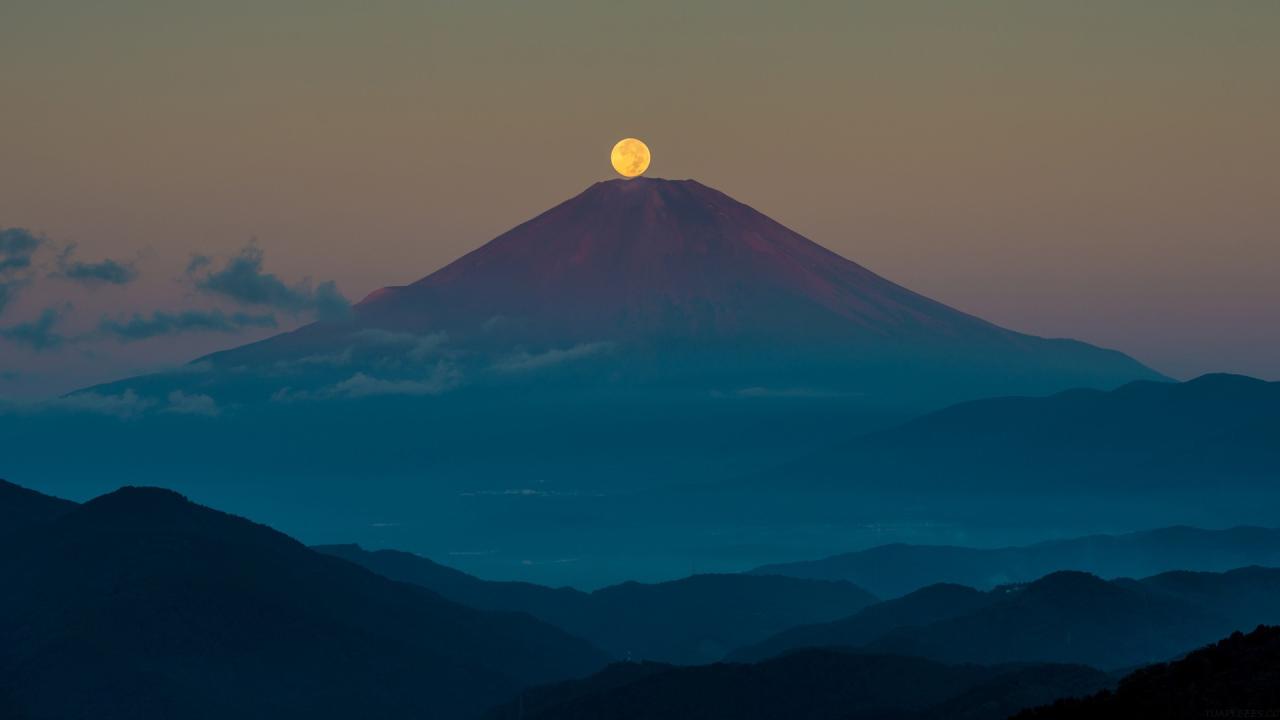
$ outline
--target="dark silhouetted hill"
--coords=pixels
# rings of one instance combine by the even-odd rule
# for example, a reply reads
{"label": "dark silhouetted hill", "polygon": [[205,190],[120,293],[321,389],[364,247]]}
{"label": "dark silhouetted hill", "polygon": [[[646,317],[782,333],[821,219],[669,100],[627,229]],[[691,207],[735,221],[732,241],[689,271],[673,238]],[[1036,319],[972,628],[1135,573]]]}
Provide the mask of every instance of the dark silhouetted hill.
{"label": "dark silhouetted hill", "polygon": [[76,503],[42,494],[0,479],[0,535],[44,523],[63,515],[77,507]]}
{"label": "dark silhouetted hill", "polygon": [[1205,718],[1265,718],[1280,715],[1280,627],[1259,627],[1247,634],[1238,632],[1214,644],[1195,651],[1180,660],[1142,668],[1125,677],[1114,691],[1107,690],[1083,699],[1063,699],[1051,705],[1028,710],[1017,715],[1017,720],[1129,720],[1135,718],[1158,718],[1172,720],[1199,720]]}
{"label": "dark silhouetted hill", "polygon": [[461,606],[422,588],[389,580],[340,559],[320,554],[267,527],[197,505],[170,491],[128,487],[83,504],[49,522],[0,538],[0,678],[0,697],[35,718],[237,718],[466,717],[526,686],[585,674],[603,666],[604,656],[587,643],[525,615],[482,612]]}
{"label": "dark silhouetted hill", "polygon": [[678,663],[696,663],[717,661],[732,648],[761,640],[787,627],[843,617],[876,601],[873,595],[849,583],[747,575],[697,575],[674,581],[654,584],[626,583],[587,593],[567,588],[553,589],[527,583],[484,581],[415,555],[393,551],[368,551],[349,545],[316,548],[358,563],[392,579],[418,584],[457,602],[482,609],[525,612],[589,640],[619,657]]}
{"label": "dark silhouetted hill", "polygon": [[1027,582],[1059,570],[1078,570],[1107,578],[1142,577],[1172,570],[1198,570],[1219,572],[1248,565],[1280,566],[1280,529],[1247,527],[1211,531],[1187,527],[1171,527],[1119,535],[1099,535],[1043,542],[1025,546],[986,549],[965,547],[892,544],[817,560],[762,566],[752,572],[831,580],[849,580],[884,598],[895,597],[932,583],[945,582],[986,589],[1002,584]]}
{"label": "dark silhouetted hill", "polygon": [[650,665],[619,665],[589,678],[526,692],[523,698],[488,713],[486,720],[781,720],[804,718],[808,720],[897,720],[933,718],[1002,719],[1021,708],[1050,698],[1088,694],[1111,683],[1107,676],[1092,669],[1075,666],[1035,666],[992,668],[969,665],[951,666],[916,658],[857,654],[831,649],[802,651],[757,664],[724,664],[679,668]]}

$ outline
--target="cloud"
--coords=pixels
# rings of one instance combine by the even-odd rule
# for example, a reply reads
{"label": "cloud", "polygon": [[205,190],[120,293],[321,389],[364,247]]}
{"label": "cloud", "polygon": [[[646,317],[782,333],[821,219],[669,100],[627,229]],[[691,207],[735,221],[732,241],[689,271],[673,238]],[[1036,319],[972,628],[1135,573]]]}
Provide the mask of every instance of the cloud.
{"label": "cloud", "polygon": [[196,310],[171,313],[160,311],[153,312],[149,317],[136,313],[124,322],[103,317],[99,325],[99,331],[123,342],[133,342],[160,336],[168,336],[191,332],[214,332],[235,333],[247,328],[276,328],[277,324],[275,316],[269,313],[256,315],[243,313],[228,314],[216,309],[211,311]]}
{"label": "cloud", "polygon": [[507,357],[495,363],[495,368],[500,371],[509,372],[533,370],[553,366],[606,352],[613,348],[613,344],[608,342],[593,342],[576,345],[565,349],[555,349],[533,354],[523,351]]}
{"label": "cloud", "polygon": [[780,387],[774,388],[758,386],[752,386],[738,389],[728,394],[718,391],[713,391],[711,396],[721,398],[727,397],[769,399],[810,399],[856,397],[861,397],[865,393],[805,387]]}
{"label": "cloud", "polygon": [[55,326],[59,323],[62,317],[62,312],[54,308],[46,308],[37,319],[0,329],[0,337],[15,343],[25,345],[35,350],[40,351],[58,347],[64,342],[65,338],[54,330]]}
{"label": "cloud", "polygon": [[394,332],[381,329],[372,328],[358,331],[350,336],[354,340],[374,345],[392,347],[403,351],[401,355],[411,361],[420,362],[438,355],[449,339],[447,333],[437,332],[423,335],[404,332]]}
{"label": "cloud", "polygon": [[17,269],[24,269],[30,267],[32,258],[36,250],[45,242],[43,238],[24,228],[13,227],[0,229],[0,273]]}
{"label": "cloud", "polygon": [[461,377],[454,371],[437,372],[425,379],[407,379],[391,380],[368,376],[363,373],[358,373],[328,389],[329,393],[336,397],[355,398],[392,395],[413,396],[436,395],[455,387]]}
{"label": "cloud", "polygon": [[66,246],[58,256],[59,275],[68,279],[85,284],[99,284],[126,285],[138,278],[138,271],[132,263],[123,263],[110,259],[89,263],[70,259],[76,248],[75,243]]}
{"label": "cloud", "polygon": [[221,411],[217,403],[211,396],[203,394],[188,394],[176,389],[167,395],[168,404],[163,411],[171,413],[212,417],[219,415]]}
{"label": "cloud", "polygon": [[3,313],[4,309],[15,297],[20,286],[20,283],[0,280],[0,313]]}
{"label": "cloud", "polygon": [[4,311],[7,305],[16,297],[17,293],[30,279],[30,269],[35,252],[45,243],[45,239],[23,228],[0,228],[0,314]]}
{"label": "cloud", "polygon": [[345,380],[313,391],[295,390],[287,387],[277,391],[271,396],[274,402],[291,402],[330,399],[354,399],[383,396],[429,396],[441,394],[458,386],[462,381],[462,373],[453,365],[444,361],[437,363],[430,375],[422,378],[382,378],[358,372]]}
{"label": "cloud", "polygon": [[290,286],[274,274],[263,272],[264,252],[252,244],[244,248],[220,269],[212,269],[213,261],[206,256],[194,255],[188,266],[187,274],[193,278],[199,290],[229,298],[243,304],[264,306],[295,314],[313,313],[320,319],[341,319],[349,314],[350,302],[339,292],[334,281],[325,281],[313,288],[309,278]]}
{"label": "cloud", "polygon": [[39,409],[66,410],[76,412],[87,412],[125,418],[133,417],[141,414],[154,405],[154,401],[140,397],[134,390],[130,389],[118,394],[102,394],[94,392],[79,392],[42,403]]}

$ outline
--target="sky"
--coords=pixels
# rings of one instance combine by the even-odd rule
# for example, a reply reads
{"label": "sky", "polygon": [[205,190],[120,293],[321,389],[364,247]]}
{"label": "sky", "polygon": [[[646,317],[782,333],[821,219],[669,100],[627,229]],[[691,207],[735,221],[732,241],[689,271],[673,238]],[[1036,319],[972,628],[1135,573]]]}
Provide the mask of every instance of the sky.
{"label": "sky", "polygon": [[1280,2],[1252,2],[687,2],[227,2],[6,0],[0,17],[0,396],[37,397],[176,364],[307,322],[383,286],[411,282],[597,181],[611,177],[608,151],[619,137],[642,137],[654,151],[650,177],[697,178],[902,285],[1012,329],[1115,347],[1176,378],[1224,370],[1280,380]]}

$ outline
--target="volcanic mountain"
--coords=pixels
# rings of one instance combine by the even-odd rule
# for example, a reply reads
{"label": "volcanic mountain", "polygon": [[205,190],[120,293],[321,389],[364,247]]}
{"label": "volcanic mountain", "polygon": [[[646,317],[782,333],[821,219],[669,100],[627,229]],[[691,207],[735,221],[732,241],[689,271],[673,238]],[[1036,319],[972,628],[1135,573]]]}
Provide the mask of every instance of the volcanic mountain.
{"label": "volcanic mountain", "polygon": [[567,376],[572,387],[669,388],[706,392],[864,397],[888,405],[928,405],[991,394],[1042,393],[1077,386],[1107,387],[1158,375],[1124,355],[1068,340],[1049,340],[1010,331],[907,290],[814,243],[742,203],[697,182],[639,178],[601,182],[413,284],[377,290],[355,306],[348,320],[324,322],[204,359],[211,369],[273,367],[274,382],[256,385],[247,395],[274,395],[286,384],[294,392],[343,396],[390,393],[431,394],[459,386],[509,380],[513,372],[540,371],[541,385]]}

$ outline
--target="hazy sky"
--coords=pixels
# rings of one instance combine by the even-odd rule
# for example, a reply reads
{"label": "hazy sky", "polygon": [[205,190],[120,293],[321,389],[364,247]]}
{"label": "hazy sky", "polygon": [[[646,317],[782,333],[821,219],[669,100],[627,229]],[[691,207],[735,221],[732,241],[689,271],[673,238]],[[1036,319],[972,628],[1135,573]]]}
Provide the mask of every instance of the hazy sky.
{"label": "hazy sky", "polygon": [[[353,301],[379,286],[410,282],[610,173],[607,151],[620,136],[641,136],[655,152],[649,176],[698,178],[905,286],[1017,330],[1114,346],[1175,377],[1220,370],[1280,378],[1280,2],[778,2],[229,2],[5,0],[0,13],[0,228],[27,228],[47,239],[28,267],[1,270],[0,395],[45,393],[169,364],[272,332],[251,320],[273,312],[280,329],[310,318],[316,285],[330,279]],[[252,303],[210,290],[209,278],[255,237],[264,268],[305,301]],[[218,330],[153,314],[216,310],[225,322]],[[127,343],[119,330],[136,313],[157,337]],[[137,278],[93,279],[109,257]],[[213,256],[202,277],[183,274],[193,254]]]}

